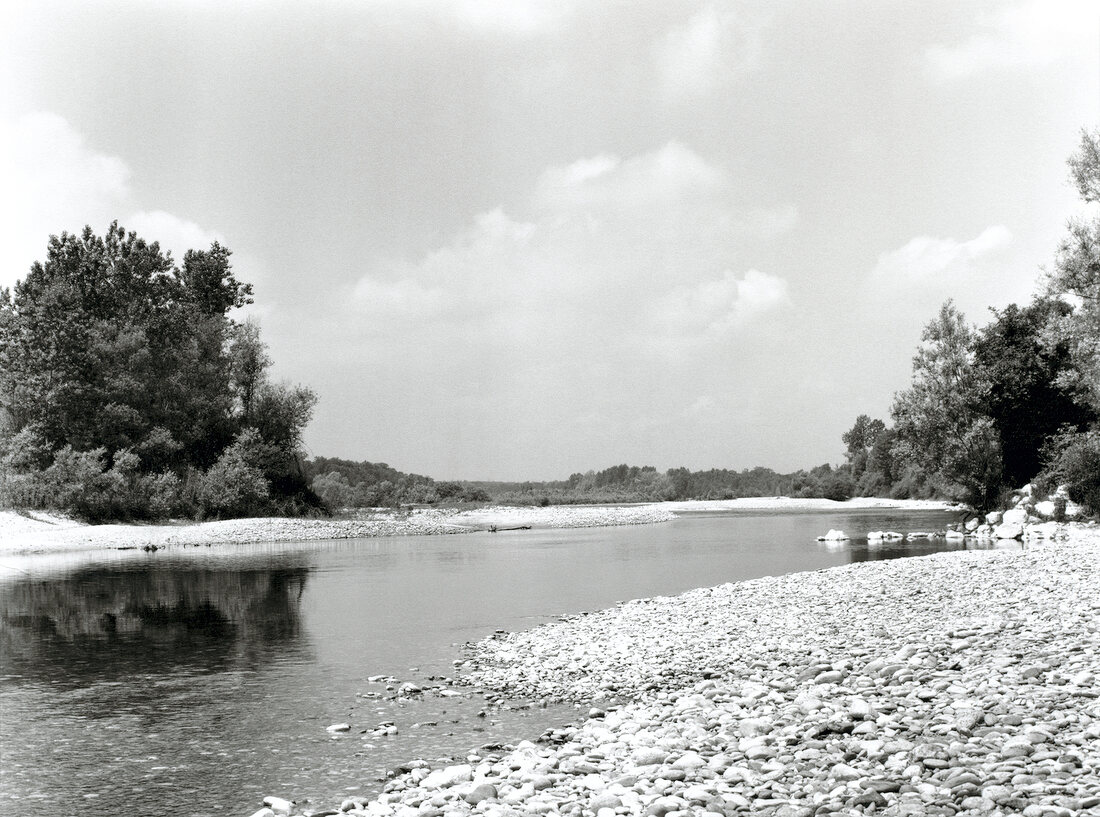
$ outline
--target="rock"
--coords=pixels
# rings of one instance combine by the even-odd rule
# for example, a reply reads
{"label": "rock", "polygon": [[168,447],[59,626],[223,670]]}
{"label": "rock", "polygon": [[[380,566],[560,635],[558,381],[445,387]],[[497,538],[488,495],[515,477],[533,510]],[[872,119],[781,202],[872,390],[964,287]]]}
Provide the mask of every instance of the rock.
{"label": "rock", "polygon": [[835,542],[848,540],[849,536],[844,531],[836,529],[830,529],[827,533],[822,536],[817,537],[817,541]]}
{"label": "rock", "polygon": [[829,776],[837,780],[844,781],[856,780],[863,776],[863,773],[848,765],[842,763],[833,765],[829,771]]}
{"label": "rock", "polygon": [[884,531],[872,531],[867,533],[868,542],[881,542],[884,538]]}
{"label": "rock", "polygon": [[1005,757],[1025,757],[1031,755],[1034,751],[1034,746],[1029,740],[1022,738],[1014,738],[1005,742],[1001,748],[1001,754]]}
{"label": "rock", "polygon": [[497,798],[498,793],[496,787],[489,783],[483,783],[476,786],[464,795],[462,799],[466,802],[472,805],[476,805],[485,800]]}
{"label": "rock", "polygon": [[286,800],[286,799],[274,796],[268,796],[263,798],[263,804],[268,807],[277,814],[289,815],[293,809],[294,805],[293,801]]}
{"label": "rock", "polygon": [[326,727],[326,731],[330,733],[341,733],[350,731],[351,727],[349,723],[337,723]]}
{"label": "rock", "polygon": [[965,535],[961,532],[952,530],[947,530],[945,533],[945,539],[949,541],[961,541],[965,539]]}
{"label": "rock", "polygon": [[473,770],[471,764],[461,764],[451,766],[431,772],[420,784],[422,788],[430,789],[449,788],[459,783],[471,781],[473,777]]}
{"label": "rock", "polygon": [[1049,519],[1055,516],[1055,501],[1047,499],[1037,502],[1034,507],[1035,513],[1042,518]]}
{"label": "rock", "polygon": [[1003,514],[999,511],[995,511],[988,513],[985,517],[986,523],[991,526],[999,525],[1003,519]]}
{"label": "rock", "polygon": [[978,517],[971,517],[966,520],[965,527],[966,531],[971,532],[975,531],[979,526],[981,524]]}
{"label": "rock", "polygon": [[622,805],[622,801],[620,797],[608,791],[604,791],[592,797],[589,802],[588,807],[592,811],[597,812],[603,808],[617,809]]}
{"label": "rock", "polygon": [[1016,507],[1006,511],[1002,515],[1002,524],[1026,524],[1028,517],[1027,510],[1021,506]]}
{"label": "rock", "polygon": [[632,758],[633,761],[636,766],[647,766],[663,764],[668,757],[668,753],[658,749],[648,748],[644,748],[636,751]]}
{"label": "rock", "polygon": [[995,538],[1005,540],[1022,538],[1024,530],[1022,523],[1005,523],[997,526],[994,532]]}
{"label": "rock", "polygon": [[253,813],[250,817],[275,817],[276,813],[272,809],[268,807],[264,807]]}

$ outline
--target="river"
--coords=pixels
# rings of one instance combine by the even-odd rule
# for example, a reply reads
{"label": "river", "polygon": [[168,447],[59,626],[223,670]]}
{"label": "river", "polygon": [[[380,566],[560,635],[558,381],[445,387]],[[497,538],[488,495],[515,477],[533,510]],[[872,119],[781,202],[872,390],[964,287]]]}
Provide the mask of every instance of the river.
{"label": "river", "polygon": [[[489,744],[526,739],[579,717],[576,708],[510,702],[507,708],[487,705],[483,696],[449,684],[464,644],[503,629],[530,628],[560,615],[610,606],[620,600],[681,592],[691,588],[865,560],[902,557],[962,546],[939,541],[868,546],[864,539],[829,548],[814,539],[827,530],[941,529],[952,513],[868,510],[845,512],[695,512],[665,524],[576,530],[543,530],[159,551],[112,551],[0,558],[0,814],[107,815],[250,815],[270,793],[317,809],[338,805],[343,797],[377,792],[386,770],[409,759],[454,757]],[[423,694],[397,695],[405,681],[426,688]],[[348,722],[351,731],[330,735],[327,725]],[[391,721],[397,734],[372,734]]]}

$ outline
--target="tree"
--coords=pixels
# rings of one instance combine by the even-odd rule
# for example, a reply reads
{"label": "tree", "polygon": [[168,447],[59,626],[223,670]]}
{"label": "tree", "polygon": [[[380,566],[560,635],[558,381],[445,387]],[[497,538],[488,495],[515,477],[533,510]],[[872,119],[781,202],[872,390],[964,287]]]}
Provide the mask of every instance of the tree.
{"label": "tree", "polygon": [[[247,444],[251,468],[259,468],[265,483],[263,496],[307,506],[318,505],[297,463],[302,431],[317,399],[309,389],[272,384],[266,375],[270,363],[255,325],[235,323],[229,311],[251,302],[252,287],[234,277],[229,251],[216,242],[207,250],[187,250],[181,268],[158,246],[115,224],[100,238],[87,226],[81,234],[50,236],[44,262],[36,262],[12,292],[0,289],[0,449],[7,464],[18,463],[18,473],[0,483],[8,502],[16,495],[43,507],[77,508],[85,517],[136,514],[143,504],[154,517],[174,503],[177,510],[188,503],[179,486],[195,472],[205,472],[215,484],[226,485],[244,472],[238,460],[226,460],[227,450]],[[258,491],[245,486],[239,500],[208,506],[220,515],[261,507]],[[198,511],[215,500],[216,490],[198,491]],[[84,496],[83,507],[71,496]]]}
{"label": "tree", "polygon": [[993,506],[1001,489],[1002,462],[999,443],[993,421],[980,412],[980,398],[988,392],[988,386],[980,371],[973,364],[974,331],[966,324],[965,317],[950,300],[942,306],[938,316],[926,326],[922,334],[922,345],[913,361],[913,380],[911,388],[896,394],[892,410],[897,438],[896,449],[902,457],[936,479],[944,490],[980,508]]}
{"label": "tree", "polygon": [[852,428],[842,435],[842,440],[846,446],[846,456],[851,466],[853,477],[858,479],[867,468],[867,460],[871,449],[880,435],[885,429],[885,423],[878,419],[871,419],[867,414],[861,414],[857,418]]}
{"label": "tree", "polygon": [[1091,416],[1090,412],[1075,401],[1072,392],[1058,385],[1071,363],[1068,344],[1045,337],[1049,325],[1066,317],[1072,309],[1061,301],[1042,297],[1023,309],[1013,304],[1000,312],[993,310],[995,320],[980,331],[974,344],[974,364],[984,375],[986,392],[980,399],[982,409],[994,422],[1004,461],[1004,478],[1010,486],[1024,485],[1037,475],[1042,465],[1042,452],[1049,438],[1069,426],[1076,430],[1084,429]]}
{"label": "tree", "polygon": [[1079,402],[1087,406],[1096,414],[1100,414],[1100,215],[1096,214],[1100,201],[1100,130],[1090,133],[1084,130],[1078,151],[1069,159],[1070,175],[1083,200],[1093,206],[1089,216],[1070,220],[1068,234],[1060,244],[1048,283],[1048,291],[1055,298],[1069,301],[1075,307],[1054,324],[1052,334],[1053,342],[1066,344],[1072,364],[1059,373],[1059,384],[1072,390]]}

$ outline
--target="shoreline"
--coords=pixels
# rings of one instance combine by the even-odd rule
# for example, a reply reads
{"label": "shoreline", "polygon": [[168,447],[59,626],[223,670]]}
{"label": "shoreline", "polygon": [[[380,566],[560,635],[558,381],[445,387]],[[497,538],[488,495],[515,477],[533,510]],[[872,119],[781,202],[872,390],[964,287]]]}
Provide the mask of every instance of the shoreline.
{"label": "shoreline", "polygon": [[950,510],[959,507],[950,503],[925,500],[896,500],[861,498],[840,502],[824,499],[793,499],[780,496],[729,500],[668,502],[619,505],[489,506],[472,509],[419,508],[408,511],[375,511],[344,519],[258,518],[192,523],[87,525],[52,513],[0,511],[0,555],[94,550],[248,544],[272,542],[316,541],[388,536],[435,535],[467,533],[496,527],[575,528],[659,523],[672,520],[677,514],[720,511],[839,511],[869,509]]}
{"label": "shoreline", "polygon": [[1029,817],[1073,817],[1100,808],[1100,600],[1093,591],[1100,576],[1100,527],[1077,524],[1060,527],[1058,539],[1018,550],[964,550],[884,562],[865,562],[630,601],[598,612],[571,616],[526,631],[500,634],[469,646],[464,681],[509,698],[582,701],[595,705],[578,725],[551,731],[537,744],[529,741],[434,769],[419,761],[387,783],[378,798],[344,800],[341,811],[372,817],[438,817],[473,813],[496,817],[523,814],[671,817],[702,813],[731,817],[748,812],[788,817],[861,814],[866,809],[889,816],[1023,814]]}

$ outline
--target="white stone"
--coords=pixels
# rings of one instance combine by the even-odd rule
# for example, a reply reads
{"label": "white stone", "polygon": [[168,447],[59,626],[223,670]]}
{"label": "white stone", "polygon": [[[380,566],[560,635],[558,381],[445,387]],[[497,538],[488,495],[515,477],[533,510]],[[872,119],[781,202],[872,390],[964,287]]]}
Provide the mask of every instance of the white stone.
{"label": "white stone", "polygon": [[351,728],[350,724],[346,723],[336,723],[326,727],[326,731],[330,733],[348,732]]}
{"label": "white stone", "polygon": [[1004,540],[1013,539],[1018,539],[1022,537],[1024,529],[1022,523],[1006,523],[997,526],[994,532],[995,538]]}
{"label": "white stone", "polygon": [[433,771],[421,783],[421,788],[447,788],[463,782],[470,782],[473,777],[473,770],[471,764],[460,764]]}
{"label": "white stone", "polygon": [[1022,507],[1016,507],[1006,511],[1002,515],[1002,524],[1023,524],[1027,522],[1028,514],[1026,509]]}
{"label": "white stone", "polygon": [[263,799],[263,803],[276,813],[286,814],[290,814],[294,806],[294,802],[275,796],[268,796]]}
{"label": "white stone", "polygon": [[1003,516],[1000,511],[994,511],[987,514],[985,518],[987,524],[994,526],[1001,523]]}

